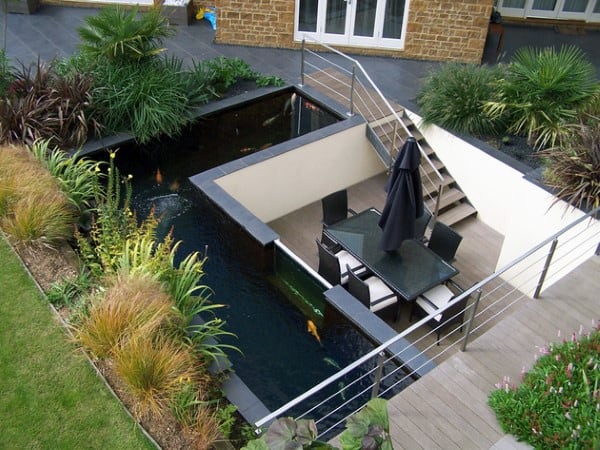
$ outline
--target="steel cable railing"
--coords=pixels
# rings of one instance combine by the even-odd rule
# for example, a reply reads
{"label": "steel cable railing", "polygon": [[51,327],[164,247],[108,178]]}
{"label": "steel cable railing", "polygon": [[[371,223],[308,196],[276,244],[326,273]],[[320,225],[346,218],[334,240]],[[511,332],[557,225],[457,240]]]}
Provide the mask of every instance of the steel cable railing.
{"label": "steel cable railing", "polygon": [[[354,113],[356,103],[360,104],[359,111],[368,120],[370,126],[378,136],[383,137],[391,144],[387,151],[387,161],[384,161],[388,168],[392,165],[394,156],[393,152],[398,150],[398,144],[403,142],[406,138],[413,135],[398,114],[378,88],[358,61],[330,46],[307,36],[302,45],[301,84],[305,85],[307,78],[334,97],[339,97],[347,102],[350,116]],[[417,144],[423,160],[421,167],[422,180],[425,196],[434,205],[432,227],[438,214],[439,202],[443,189],[444,178],[417,140]],[[352,63],[352,71],[318,53],[307,48],[305,44],[306,39]],[[329,67],[334,67],[351,80],[349,82],[316,64],[308,61],[307,55],[314,56],[317,60],[321,61]],[[347,90],[348,94],[332,88],[311,73],[317,73],[328,77]],[[380,119],[393,116],[394,120],[391,130],[386,130],[385,125]],[[314,72],[308,73],[306,69],[307,65]],[[369,120],[370,116],[380,120]],[[359,85],[360,89],[356,88],[355,84]],[[379,105],[386,105],[384,109]]]}
{"label": "steel cable railing", "polygon": [[[458,314],[470,314],[461,325],[466,328],[461,339],[450,338],[460,332],[457,327],[439,337],[446,345],[430,357],[431,361],[441,359],[462,344],[461,350],[465,350],[470,336],[481,334],[489,324],[494,323],[523,298],[529,298],[527,286],[544,272],[545,268],[537,269],[546,257],[541,251],[554,241],[560,242],[553,249],[559,255],[550,262],[554,274],[572,267],[593,254],[600,241],[600,222],[594,219],[600,212],[597,208],[566,226],[561,230],[455,297],[447,306],[417,321],[393,338],[384,343],[298,397],[256,423],[257,429],[295,407],[310,400],[313,396],[361,367],[362,373],[345,385],[304,410],[298,417],[312,418],[320,425],[333,415],[338,415],[319,435],[324,435],[334,430],[348,417],[358,410],[353,403],[367,395],[369,391],[378,392],[378,396],[391,395],[428,363],[413,367],[417,355],[397,365],[401,353],[393,353],[389,348],[395,343],[410,336],[437,315],[462,300],[466,296],[473,296],[474,300],[466,305]],[[438,331],[434,328],[410,341],[412,346],[419,348],[419,355],[430,353],[438,347],[434,342],[428,345],[424,342]],[[377,380],[370,381],[378,369],[393,366]],[[355,384],[359,387],[359,391],[346,398],[346,394]],[[588,226],[581,230],[575,228],[586,220],[590,220]],[[387,353],[387,358],[381,358],[382,351]],[[309,417],[319,411],[320,417]],[[279,246],[286,247],[278,241]]]}

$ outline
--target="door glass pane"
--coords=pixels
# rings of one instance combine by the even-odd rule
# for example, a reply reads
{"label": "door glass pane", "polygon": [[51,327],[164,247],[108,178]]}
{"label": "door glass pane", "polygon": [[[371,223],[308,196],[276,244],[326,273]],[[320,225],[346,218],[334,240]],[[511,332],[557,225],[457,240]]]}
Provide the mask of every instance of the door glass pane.
{"label": "door glass pane", "polygon": [[507,8],[512,8],[523,9],[525,5],[525,0],[504,0],[501,5],[502,7]]}
{"label": "door glass pane", "polygon": [[300,0],[299,7],[299,22],[298,29],[299,31],[316,32],[317,22],[318,0]]}
{"label": "door glass pane", "polygon": [[385,10],[385,14],[383,32],[383,38],[401,39],[403,17],[404,19],[405,0],[387,0]]}
{"label": "door glass pane", "polygon": [[568,12],[573,12],[584,13],[586,9],[588,4],[588,0],[565,0],[564,6],[563,7],[563,11]]}
{"label": "door glass pane", "polygon": [[532,7],[533,10],[554,11],[557,2],[557,0],[534,0]]}
{"label": "door glass pane", "polygon": [[596,4],[594,8],[593,13],[600,13],[600,0],[597,0]]}
{"label": "door glass pane", "polygon": [[360,36],[373,37],[374,33],[375,16],[377,5],[377,0],[356,0],[356,10],[353,36]]}
{"label": "door glass pane", "polygon": [[333,34],[345,34],[346,10],[347,4],[345,0],[327,0],[326,17],[325,32]]}

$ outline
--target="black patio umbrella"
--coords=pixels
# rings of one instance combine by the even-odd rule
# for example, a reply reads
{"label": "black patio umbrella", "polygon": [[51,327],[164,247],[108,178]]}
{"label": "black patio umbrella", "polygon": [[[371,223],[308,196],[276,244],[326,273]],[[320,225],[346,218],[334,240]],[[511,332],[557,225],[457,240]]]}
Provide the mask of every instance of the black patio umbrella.
{"label": "black patio umbrella", "polygon": [[422,215],[424,210],[421,180],[419,170],[421,156],[416,141],[413,137],[409,137],[401,148],[392,168],[392,172],[386,184],[387,199],[378,224],[383,231],[380,248],[385,251],[392,252],[399,248],[403,240],[415,237],[415,220]]}

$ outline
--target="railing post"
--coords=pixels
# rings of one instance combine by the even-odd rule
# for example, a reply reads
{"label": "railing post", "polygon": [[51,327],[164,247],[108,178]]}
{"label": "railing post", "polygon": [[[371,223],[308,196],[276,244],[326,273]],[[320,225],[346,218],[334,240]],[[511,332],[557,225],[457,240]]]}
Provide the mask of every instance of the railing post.
{"label": "railing post", "polygon": [[385,356],[384,352],[380,352],[378,356],[377,365],[377,369],[375,373],[375,379],[373,388],[371,398],[376,398],[378,395],[381,380],[382,376],[384,362],[385,360]]}
{"label": "railing post", "polygon": [[353,116],[354,114],[354,104],[353,99],[354,93],[354,89],[356,74],[356,64],[353,64],[352,69],[352,76],[350,89],[349,106],[349,112],[346,114],[349,116]]}
{"label": "railing post", "polygon": [[397,119],[394,123],[393,134],[391,142],[390,153],[390,160],[388,170],[388,172],[391,172],[391,168],[393,164],[393,155],[392,153],[394,149],[395,151],[396,145],[398,127],[398,123]]}
{"label": "railing post", "polygon": [[482,293],[481,289],[476,290],[477,294],[474,302],[472,303],[466,325],[465,326],[463,342],[461,347],[461,351],[465,351],[468,341],[470,333],[473,327],[473,323],[475,315]]}
{"label": "railing post", "polygon": [[437,222],[439,212],[441,199],[443,192],[444,188],[444,184],[440,184],[438,190],[438,194],[436,200],[434,211],[432,213],[432,218],[429,223],[428,225],[431,230],[435,225],[436,220]]}
{"label": "railing post", "polygon": [[533,297],[535,299],[539,298],[540,293],[548,271],[550,265],[558,243],[558,239],[556,237],[552,242],[541,274],[536,287]]}
{"label": "railing post", "polygon": [[304,77],[305,57],[305,39],[302,40],[301,51],[301,70],[300,79],[301,77],[300,87],[304,87]]}

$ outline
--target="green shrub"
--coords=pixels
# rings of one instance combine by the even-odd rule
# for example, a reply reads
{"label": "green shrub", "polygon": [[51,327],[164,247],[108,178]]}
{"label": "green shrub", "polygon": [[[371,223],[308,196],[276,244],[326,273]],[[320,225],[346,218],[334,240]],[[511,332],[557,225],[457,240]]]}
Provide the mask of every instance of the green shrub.
{"label": "green shrub", "polygon": [[104,126],[107,132],[131,132],[141,144],[161,135],[176,136],[189,121],[189,113],[191,106],[188,80],[182,72],[180,59],[168,58],[121,64],[112,64],[100,65],[94,68],[95,86],[93,94],[94,100],[94,118]]}
{"label": "green shrub", "polygon": [[600,327],[585,335],[573,333],[570,340],[565,340],[560,344],[551,344],[547,347],[540,349],[541,356],[530,371],[524,374],[522,382],[517,386],[511,383],[508,378],[497,384],[497,389],[490,394],[489,403],[496,415],[504,431],[537,448],[574,448],[597,449],[600,445]]}
{"label": "green shrub", "polygon": [[65,306],[68,307],[74,307],[83,294],[89,291],[92,285],[92,281],[90,275],[86,270],[82,270],[74,277],[65,277],[51,284],[50,289],[47,293],[47,300],[53,305],[58,308]]}
{"label": "green shrub", "polygon": [[93,208],[99,188],[100,169],[101,163],[85,158],[78,158],[77,153],[70,157],[64,152],[55,147],[49,149],[49,141],[36,140],[31,146],[31,150],[35,157],[43,166],[47,168],[51,175],[55,177],[61,189],[67,196],[81,216],[88,216]]}
{"label": "green shrub", "polygon": [[493,117],[509,116],[509,131],[521,135],[527,135],[530,144],[542,149],[555,145],[561,134],[577,121],[578,111],[584,109],[598,94],[600,86],[596,79],[594,67],[586,58],[582,50],[573,46],[561,47],[558,51],[553,48],[537,49],[527,47],[519,49],[510,62],[503,78],[498,82],[497,97],[486,104],[486,111]]}
{"label": "green shrub", "polygon": [[97,15],[87,17],[85,21],[86,25],[78,29],[81,42],[79,51],[91,60],[107,60],[117,62],[135,62],[151,58],[165,50],[160,47],[163,39],[173,35],[176,31],[169,26],[167,18],[163,16],[158,8],[154,8],[144,13],[138,14],[138,7],[126,10],[118,6],[109,6],[101,9]]}
{"label": "green shrub", "polygon": [[470,64],[446,63],[438,70],[427,77],[422,88],[418,94],[417,99],[421,114],[425,123],[432,123],[456,132],[479,135],[494,134],[502,128],[500,116],[493,120],[484,111],[484,107],[487,102],[493,99],[496,81],[501,77],[501,69],[497,66],[493,67]]}

